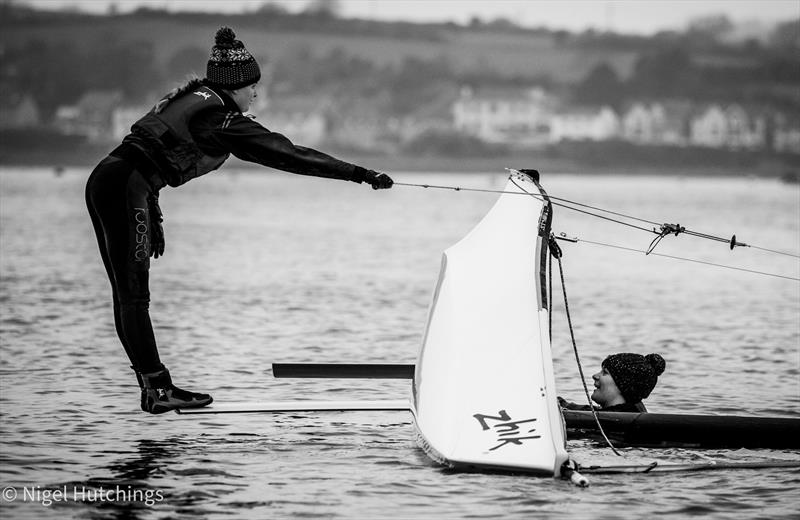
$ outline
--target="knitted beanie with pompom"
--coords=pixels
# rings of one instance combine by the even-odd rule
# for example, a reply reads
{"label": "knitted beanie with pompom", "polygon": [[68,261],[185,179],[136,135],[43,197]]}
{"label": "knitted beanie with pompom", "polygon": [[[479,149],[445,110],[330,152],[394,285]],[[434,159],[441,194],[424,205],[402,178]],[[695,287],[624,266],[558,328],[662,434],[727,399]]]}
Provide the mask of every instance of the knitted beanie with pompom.
{"label": "knitted beanie with pompom", "polygon": [[230,90],[236,90],[260,81],[261,76],[259,65],[240,40],[237,40],[234,31],[228,27],[222,27],[216,32],[215,44],[212,48],[207,65],[206,80],[211,85]]}
{"label": "knitted beanie with pompom", "polygon": [[648,397],[656,385],[658,378],[665,370],[666,362],[659,354],[649,354],[645,356],[633,353],[621,353],[608,356],[602,363],[602,367],[609,372],[625,400],[630,403],[636,403]]}

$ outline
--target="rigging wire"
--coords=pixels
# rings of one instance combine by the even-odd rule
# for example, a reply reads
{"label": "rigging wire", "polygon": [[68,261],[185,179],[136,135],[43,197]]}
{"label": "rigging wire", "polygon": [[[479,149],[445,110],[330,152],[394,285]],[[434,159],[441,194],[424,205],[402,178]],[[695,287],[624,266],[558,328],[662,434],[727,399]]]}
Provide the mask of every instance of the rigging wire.
{"label": "rigging wire", "polygon": [[[525,191],[525,193],[511,192],[500,190],[472,188],[466,188],[455,186],[403,183],[395,182],[394,185],[440,189],[449,189],[455,191],[467,191],[505,194],[528,195],[538,199],[542,200],[541,196],[536,194]],[[595,210],[633,220],[658,226],[662,224],[661,223],[622,213],[609,210],[559,197],[548,195],[549,202],[558,201],[581,207]],[[651,229],[642,228],[648,231]]]}
{"label": "rigging wire", "polygon": [[[765,252],[787,256],[800,259],[800,254],[758,246],[737,241],[735,235],[730,239],[691,230],[677,224],[665,224],[642,218],[589,205],[559,197],[549,196],[550,202],[554,205],[591,216],[657,235],[645,254],[650,254],[661,238],[669,234],[678,234],[682,233],[696,237],[730,244],[731,249],[737,246],[761,250]],[[394,182],[395,186],[413,187],[487,193],[530,196],[542,201],[542,196],[529,192],[520,186],[517,186],[523,191],[517,192],[493,189],[467,188],[455,186]],[[643,223],[659,226],[659,229],[649,228],[589,211],[588,209]]]}
{"label": "rigging wire", "polygon": [[[551,203],[551,204],[599,218],[651,233],[659,233],[654,230],[619,220],[594,213],[568,205],[573,204],[578,206],[591,207],[591,206],[573,202],[566,199],[548,196],[549,201],[544,201],[541,195],[534,194],[528,191],[523,187],[518,184],[512,178],[512,181],[522,192],[538,200]],[[625,215],[606,210],[595,208],[606,213],[625,216],[623,217],[650,223],[654,222]],[[552,202],[553,198],[562,202]],[[515,193],[513,192],[504,192],[507,193]]]}
{"label": "rigging wire", "polygon": [[[722,268],[767,276],[800,282],[800,278],[733,266],[706,261],[683,257],[659,253],[651,253],[652,255],[661,257],[707,265]],[[644,250],[617,245],[577,238],[578,237],[567,237],[563,232],[560,236],[556,236],[557,239],[576,243],[581,242],[594,245],[607,247],[631,252],[642,253],[647,253]]]}
{"label": "rigging wire", "polygon": [[572,324],[565,284],[565,280],[561,258],[562,252],[555,240],[555,236],[551,233],[549,238],[548,247],[550,251],[549,272],[549,295],[550,299],[549,316],[549,321],[550,337],[552,342],[552,268],[553,258],[557,259],[559,269],[561,286],[565,305],[565,312],[567,319],[572,345],[585,395],[594,419],[602,436],[608,445],[617,456],[622,456],[607,436],[599,420],[597,412],[592,404],[579,355]]}
{"label": "rigging wire", "polygon": [[[543,200],[541,196],[524,190],[521,192],[511,192],[503,190],[474,188],[465,188],[457,186],[453,186],[407,183],[395,182],[394,186],[419,187],[424,188],[443,189],[456,191],[479,192],[486,193],[505,194],[531,196],[539,200]],[[577,206],[595,210],[633,220],[655,225],[660,225],[660,223],[604,209],[558,197],[552,196],[548,196],[551,204],[553,200],[562,202],[552,204],[565,207],[581,212],[585,212],[566,205],[560,203],[568,203]],[[619,223],[629,225],[648,232],[652,232],[650,228],[639,227],[628,223],[618,222]],[[599,216],[591,213],[587,212],[585,213],[595,216]],[[600,217],[604,219],[609,217]]]}
{"label": "rigging wire", "polygon": [[783,255],[795,258],[800,258],[800,255],[783,251],[775,250],[767,248],[751,245],[749,246],[751,248],[780,255]]}

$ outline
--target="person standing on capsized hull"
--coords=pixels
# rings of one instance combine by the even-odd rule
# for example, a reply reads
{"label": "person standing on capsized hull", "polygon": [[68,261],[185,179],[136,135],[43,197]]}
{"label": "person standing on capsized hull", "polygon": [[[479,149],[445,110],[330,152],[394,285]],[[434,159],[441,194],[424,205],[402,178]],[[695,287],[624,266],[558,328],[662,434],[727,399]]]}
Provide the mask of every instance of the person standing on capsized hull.
{"label": "person standing on capsized hull", "polygon": [[140,404],[143,411],[156,414],[175,409],[204,406],[212,402],[211,395],[185,391],[175,386],[166,367],[161,363],[149,314],[149,279],[150,257],[157,258],[164,254],[165,247],[158,193],[164,186],[179,187],[190,180],[219,168],[231,154],[241,159],[293,173],[369,184],[375,189],[389,189],[394,183],[389,176],[335,158],[315,150],[294,144],[283,135],[270,131],[244,114],[256,96],[256,87],[261,75],[259,65],[230,28],[224,27],[218,30],[208,63],[205,79],[189,81],[160,100],[155,107],[132,126],[131,132],[92,172],[86,185],[86,200],[104,265],[112,287],[115,328],[129,358],[141,389]]}
{"label": "person standing on capsized hull", "polygon": [[[621,353],[608,356],[601,364],[601,370],[592,376],[595,389],[590,398],[597,403],[603,411],[647,413],[642,400],[648,397],[657,384],[658,378],[665,370],[666,362],[659,354],[649,354],[645,356],[632,353]],[[590,405],[580,405],[568,402],[559,396],[559,403],[562,408],[572,410],[591,410]]]}

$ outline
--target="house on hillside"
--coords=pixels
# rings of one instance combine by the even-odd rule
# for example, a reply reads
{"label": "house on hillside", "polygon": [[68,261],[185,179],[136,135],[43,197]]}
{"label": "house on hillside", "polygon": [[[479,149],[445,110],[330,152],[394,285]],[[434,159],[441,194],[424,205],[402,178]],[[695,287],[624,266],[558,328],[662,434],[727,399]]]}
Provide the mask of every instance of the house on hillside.
{"label": "house on hillside", "polygon": [[692,145],[699,146],[717,148],[722,148],[726,146],[727,140],[727,117],[723,108],[716,104],[711,104],[697,112],[690,122],[690,141]]}
{"label": "house on hillside", "polygon": [[38,105],[31,95],[24,94],[10,95],[0,96],[0,129],[17,129],[34,127],[39,125],[40,121],[40,115]]}
{"label": "house on hillside", "polygon": [[624,140],[639,144],[653,144],[657,143],[660,125],[664,118],[663,107],[654,103],[634,102],[628,108],[624,110],[621,117],[620,130],[620,136]]}
{"label": "house on hillside", "polygon": [[730,104],[725,110],[728,123],[728,130],[727,147],[734,149],[756,149],[763,148],[766,143],[766,118],[762,115],[753,110],[748,110],[737,104]]}
{"label": "house on hillside", "polygon": [[772,139],[772,146],[775,151],[783,153],[787,153],[800,154],[800,116],[793,114],[788,114],[780,113],[775,118],[774,133]]}
{"label": "house on hillside", "polygon": [[690,138],[690,123],[695,109],[693,103],[687,100],[669,100],[656,103],[660,117],[656,135],[657,144],[676,146],[684,146],[688,145]]}
{"label": "house on hillside", "polygon": [[554,100],[542,88],[490,88],[475,90],[471,88],[463,88],[452,108],[454,128],[458,131],[471,135],[490,143],[499,143],[519,147],[533,147],[543,145],[550,141],[550,122],[554,112]]}
{"label": "house on hillside", "polygon": [[123,96],[122,91],[89,91],[82,96],[75,105],[59,107],[56,111],[54,124],[57,129],[66,134],[81,135],[86,136],[90,142],[108,142],[114,140],[113,129],[113,113],[122,104]]}
{"label": "house on hillside", "polygon": [[625,140],[633,143],[650,145],[685,146],[690,142],[690,124],[693,114],[694,106],[689,100],[663,100],[652,102],[634,102],[625,109],[621,118],[621,137]]}
{"label": "house on hillside", "polygon": [[691,122],[691,141],[694,145],[718,148],[741,149],[757,149],[764,148],[767,143],[767,116],[754,111],[749,111],[740,105],[735,103],[723,108],[715,104],[709,105],[699,112]]}
{"label": "house on hillside", "polygon": [[613,139],[618,136],[620,125],[620,120],[615,111],[610,106],[592,107],[577,108],[560,111],[552,116],[550,123],[550,141],[559,142],[563,140],[584,140],[597,141]]}

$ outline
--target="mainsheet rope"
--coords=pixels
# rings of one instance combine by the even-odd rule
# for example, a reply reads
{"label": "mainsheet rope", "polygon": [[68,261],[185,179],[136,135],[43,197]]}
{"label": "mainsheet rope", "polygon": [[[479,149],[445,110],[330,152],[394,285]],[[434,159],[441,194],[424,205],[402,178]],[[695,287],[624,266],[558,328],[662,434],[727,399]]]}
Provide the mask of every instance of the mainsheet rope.
{"label": "mainsheet rope", "polygon": [[[669,234],[683,234],[730,244],[732,247],[747,247],[771,253],[788,256],[800,259],[800,254],[744,243],[737,241],[735,235],[730,239],[691,230],[677,224],[666,224],[614,211],[550,195],[548,197],[554,205],[562,207],[578,212],[661,236]],[[413,187],[487,193],[519,195],[530,196],[542,200],[541,196],[527,191],[519,192],[511,192],[503,190],[474,188],[467,188],[455,186],[395,182],[393,186]],[[586,208],[638,222],[654,225],[660,229],[649,228],[587,211]]]}
{"label": "mainsheet rope", "polygon": [[[652,229],[621,221],[616,220],[609,217],[598,215],[566,205],[568,203],[581,207],[592,209],[632,220],[638,221],[655,225],[660,225],[659,223],[636,217],[603,209],[557,197],[549,196],[550,200],[553,204],[584,213],[637,229],[653,233]],[[540,196],[526,191],[522,192],[510,192],[502,190],[471,188],[464,188],[456,186],[450,186],[423,184],[403,183],[395,182],[394,185],[413,187],[444,189],[456,191],[462,191],[520,195],[531,196],[539,200],[543,200]],[[552,202],[553,200],[561,201],[561,203]]]}
{"label": "mainsheet rope", "polygon": [[551,233],[548,244],[550,252],[550,258],[548,270],[549,286],[549,333],[552,342],[552,305],[553,301],[552,282],[552,268],[553,258],[557,259],[559,269],[561,286],[565,305],[565,312],[567,319],[572,345],[585,395],[596,424],[602,436],[608,445],[617,456],[622,456],[607,436],[599,420],[597,412],[592,404],[581,363],[578,351],[571,319],[565,283],[565,279],[561,260],[562,252],[555,240],[555,236]]}

